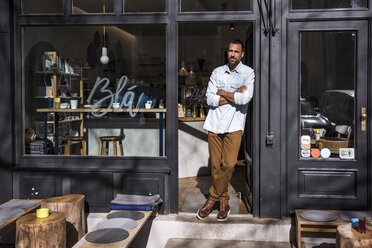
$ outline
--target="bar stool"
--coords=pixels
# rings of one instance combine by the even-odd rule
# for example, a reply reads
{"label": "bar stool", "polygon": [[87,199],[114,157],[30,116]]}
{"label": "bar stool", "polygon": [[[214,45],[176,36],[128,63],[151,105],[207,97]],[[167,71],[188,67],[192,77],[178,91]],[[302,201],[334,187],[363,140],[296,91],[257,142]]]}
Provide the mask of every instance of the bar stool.
{"label": "bar stool", "polygon": [[70,146],[73,141],[80,142],[82,145],[81,151],[81,155],[86,155],[86,141],[85,137],[81,136],[75,136],[71,137],[66,137],[63,139],[67,141],[67,143],[65,147],[64,155],[70,155]]}
{"label": "bar stool", "polygon": [[117,142],[119,142],[120,151],[120,155],[122,156],[124,155],[122,141],[123,140],[125,136],[102,136],[98,138],[100,139],[100,142],[99,151],[99,155],[102,156],[103,154],[103,143],[106,142],[105,151],[105,155],[108,155],[109,153],[109,142],[113,142],[113,148],[114,156],[117,156]]}

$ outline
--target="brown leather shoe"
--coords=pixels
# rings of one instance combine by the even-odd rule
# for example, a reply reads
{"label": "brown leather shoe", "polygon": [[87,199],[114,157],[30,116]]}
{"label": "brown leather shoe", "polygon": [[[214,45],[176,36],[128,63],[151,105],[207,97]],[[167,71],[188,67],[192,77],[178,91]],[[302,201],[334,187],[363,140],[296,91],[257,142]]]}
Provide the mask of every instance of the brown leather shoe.
{"label": "brown leather shoe", "polygon": [[217,221],[226,221],[227,219],[227,217],[230,212],[230,206],[227,204],[220,203],[220,209],[217,216]]}
{"label": "brown leather shoe", "polygon": [[208,216],[211,211],[211,210],[215,203],[215,201],[210,198],[209,197],[205,203],[202,208],[199,209],[197,213],[197,217],[199,220],[203,220],[204,219]]}

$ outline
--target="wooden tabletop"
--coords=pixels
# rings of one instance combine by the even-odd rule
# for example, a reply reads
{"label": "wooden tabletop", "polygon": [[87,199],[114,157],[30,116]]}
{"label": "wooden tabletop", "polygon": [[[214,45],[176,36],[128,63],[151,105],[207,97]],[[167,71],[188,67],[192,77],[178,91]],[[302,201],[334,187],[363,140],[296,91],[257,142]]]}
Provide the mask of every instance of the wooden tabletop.
{"label": "wooden tabletop", "polygon": [[[7,219],[5,219],[5,223],[4,225],[0,227],[0,235],[4,234],[5,233],[14,228],[15,228],[15,224],[17,220],[18,219],[22,216],[34,211],[40,207],[42,200],[32,199],[30,200],[37,202],[37,204],[31,207],[24,209],[23,208],[24,212],[25,213],[20,216]],[[8,202],[23,200],[25,199],[13,199],[9,201]]]}
{"label": "wooden tabletop", "polygon": [[[97,112],[101,112],[120,113],[128,113],[130,109],[123,109],[103,108],[99,108],[95,109],[89,108],[69,109],[63,109],[57,108],[59,109],[51,108],[41,108],[43,109],[38,109],[35,111],[40,112],[48,113],[55,112],[76,113],[82,113]],[[137,109],[132,109],[131,112],[135,112],[152,113],[166,113],[166,109],[162,108],[163,109],[158,108],[148,109],[139,108]]]}
{"label": "wooden tabletop", "polygon": [[[154,211],[158,211],[156,209],[153,211],[137,211],[145,214],[145,216],[141,219],[136,221],[138,225],[134,228],[129,230],[128,229],[129,237],[122,241],[112,243],[104,244],[91,243],[85,239],[85,235],[81,240],[80,238],[79,242],[74,245],[74,248],[100,248],[104,247],[117,248],[121,248],[128,247],[135,238],[143,226],[154,212]],[[120,212],[120,210],[113,210],[109,212],[111,213],[116,212]],[[107,220],[106,216],[105,219],[104,217],[100,222],[100,223]],[[94,228],[90,231],[94,231],[98,229],[97,228]]]}
{"label": "wooden tabletop", "polygon": [[309,211],[316,211],[314,210],[295,210],[296,214],[296,222],[302,225],[322,226],[329,226],[336,227],[341,224],[350,223],[339,216],[340,213],[345,211],[329,210],[321,210],[333,213],[337,215],[338,217],[336,220],[328,222],[320,222],[307,220],[301,217],[300,215],[302,212]]}

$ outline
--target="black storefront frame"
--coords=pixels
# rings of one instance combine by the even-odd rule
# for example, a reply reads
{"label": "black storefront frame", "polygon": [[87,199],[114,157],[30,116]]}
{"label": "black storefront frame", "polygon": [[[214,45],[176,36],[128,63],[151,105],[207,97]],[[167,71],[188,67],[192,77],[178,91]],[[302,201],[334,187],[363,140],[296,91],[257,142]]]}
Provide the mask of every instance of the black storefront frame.
{"label": "black storefront frame", "polygon": [[[14,102],[22,103],[15,105],[14,114],[14,131],[13,180],[13,197],[18,197],[20,189],[20,172],[33,172],[38,173],[48,172],[53,173],[74,173],[89,172],[104,173],[108,172],[117,173],[145,173],[164,174],[164,183],[165,187],[164,194],[165,202],[164,213],[176,213],[178,208],[178,150],[177,95],[178,89],[177,78],[178,32],[178,22],[197,21],[216,21],[220,22],[227,21],[254,21],[253,12],[238,12],[220,13],[216,12],[206,13],[178,13],[179,6],[178,1],[167,0],[168,13],[150,14],[121,14],[122,1],[115,0],[115,14],[104,15],[100,14],[76,15],[71,13],[72,0],[65,1],[65,10],[63,15],[20,15],[21,0],[17,0],[13,6],[13,46],[14,86]],[[143,158],[139,157],[119,158],[112,157],[106,158],[90,157],[28,156],[22,154],[23,138],[22,115],[23,102],[22,93],[22,26],[42,26],[47,25],[66,26],[75,24],[84,25],[147,24],[166,24],[166,35],[167,39],[166,50],[167,61],[166,65],[167,117],[166,121],[167,131],[166,141],[167,147],[167,158]],[[61,193],[69,193],[65,186],[71,184],[68,180],[64,181],[66,177],[62,174],[58,177],[61,181]]]}
{"label": "black storefront frame", "polygon": [[[282,56],[280,60],[282,73],[281,78],[282,84],[280,88],[284,99],[281,104],[280,109],[283,118],[280,119],[281,131],[281,136],[286,137],[288,130],[286,129],[287,123],[285,116],[287,116],[287,103],[284,96],[287,94],[287,77],[291,68],[287,67],[288,56],[287,56],[288,42],[288,37],[295,34],[288,33],[288,24],[291,22],[301,22],[340,21],[367,20],[369,25],[368,30],[368,62],[369,60],[367,80],[368,88],[367,99],[368,97],[367,111],[369,115],[367,122],[371,123],[371,116],[372,103],[371,99],[372,93],[371,81],[372,61],[371,49],[372,45],[372,30],[371,26],[372,6],[372,0],[368,0],[368,9],[344,9],[340,10],[334,9],[322,10],[318,9],[312,10],[291,10],[290,6],[291,0],[281,6],[282,16],[281,20],[282,30],[282,42],[280,48],[282,51]],[[287,195],[287,181],[290,180],[287,176],[287,170],[291,169],[287,165],[287,150],[281,153],[281,170],[282,204],[281,216],[286,216],[294,211],[294,209],[288,209],[287,204],[288,200]],[[372,185],[371,181],[372,177],[371,160],[371,155],[369,152],[367,160],[367,171],[368,175],[367,186],[367,194],[368,210],[372,210]],[[367,133],[368,131],[367,145],[369,150],[372,143],[372,125],[367,123]],[[287,147],[287,140],[284,138],[281,141],[281,147]]]}
{"label": "black storefront frame", "polygon": [[[1,101],[4,107],[3,116],[13,119],[11,127],[9,123],[1,125],[4,136],[4,144],[7,148],[1,158],[4,174],[9,175],[10,165],[14,174],[24,171],[61,172],[109,172],[116,173],[127,172],[152,173],[165,175],[164,182],[168,205],[164,212],[176,213],[178,205],[178,140],[177,133],[178,129],[176,104],[167,106],[167,141],[168,152],[166,158],[108,158],[110,165],[103,167],[99,165],[103,162],[95,162],[96,158],[84,157],[52,157],[44,158],[19,156],[22,149],[22,117],[20,109],[19,99],[23,100],[21,95],[22,69],[20,27],[24,25],[70,25],[79,24],[84,25],[115,24],[146,24],[157,23],[166,25],[167,33],[167,103],[177,102],[177,85],[169,82],[177,82],[178,22],[210,21],[255,21],[255,37],[256,85],[253,106],[254,117],[253,124],[253,159],[254,163],[253,180],[253,215],[264,217],[279,217],[288,215],[287,202],[287,161],[285,148],[287,144],[286,139],[286,100],[285,102],[287,73],[291,69],[286,66],[287,59],[286,55],[288,34],[287,23],[291,21],[351,20],[364,19],[369,20],[369,45],[368,58],[372,61],[371,48],[372,35],[371,15],[372,0],[368,2],[369,9],[357,10],[324,10],[294,11],[290,10],[289,1],[274,0],[276,25],[279,31],[271,42],[271,79],[270,88],[266,83],[269,77],[267,68],[268,62],[268,39],[261,31],[259,12],[256,1],[252,1],[253,5],[253,12],[239,13],[178,13],[178,1],[168,0],[167,4],[168,14],[122,14],[120,8],[122,4],[120,0],[116,0],[115,14],[106,16],[91,14],[86,16],[69,14],[72,7],[65,8],[65,16],[57,15],[39,15],[18,17],[14,10],[19,10],[20,1],[9,1],[11,17],[9,25],[0,26],[0,33],[9,35],[9,47],[12,52],[9,56],[12,74],[8,75],[11,100],[4,97]],[[270,121],[274,137],[274,147],[266,147],[265,138],[267,132],[266,125]],[[371,95],[372,97],[371,76],[372,66],[370,62],[368,78],[369,85],[368,92],[368,108],[372,109]],[[369,209],[372,209],[372,184],[368,184]],[[368,147],[372,140],[371,125],[368,125]],[[14,187],[13,192],[17,191],[17,176],[14,176]],[[369,181],[372,177],[372,170],[368,168]],[[71,6],[72,0],[66,0],[67,6]],[[9,188],[9,178],[5,178],[6,182]],[[5,75],[4,85],[8,86]],[[369,154],[368,165],[372,161]],[[367,119],[371,124],[371,115]],[[7,188],[5,196],[10,194]],[[14,145],[9,147],[9,140]],[[266,114],[269,108],[270,117]],[[271,102],[266,101],[271,97]]]}

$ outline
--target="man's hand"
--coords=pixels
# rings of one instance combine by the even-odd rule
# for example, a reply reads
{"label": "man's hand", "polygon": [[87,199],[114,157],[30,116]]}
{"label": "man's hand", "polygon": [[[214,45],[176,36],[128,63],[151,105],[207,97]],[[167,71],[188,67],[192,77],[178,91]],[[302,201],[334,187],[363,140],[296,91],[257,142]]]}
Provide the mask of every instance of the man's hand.
{"label": "man's hand", "polygon": [[242,85],[237,91],[237,92],[242,93],[247,90],[247,87],[244,85]]}

